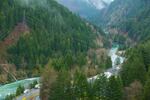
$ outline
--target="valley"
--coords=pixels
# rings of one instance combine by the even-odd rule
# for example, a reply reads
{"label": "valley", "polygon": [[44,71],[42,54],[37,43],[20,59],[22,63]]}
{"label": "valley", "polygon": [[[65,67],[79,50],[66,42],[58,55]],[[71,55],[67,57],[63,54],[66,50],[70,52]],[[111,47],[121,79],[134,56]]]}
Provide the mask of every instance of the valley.
{"label": "valley", "polygon": [[[114,44],[111,49],[110,49],[108,54],[111,58],[112,62],[112,68],[107,69],[104,73],[104,75],[108,78],[109,78],[113,75],[118,75],[118,73],[119,73],[121,69],[120,64],[121,64],[123,63],[125,58],[122,57],[115,54],[118,52],[118,47],[120,47],[116,44]],[[4,97],[10,94],[14,94],[16,90],[19,85],[23,85],[24,83],[24,87],[27,89],[28,89],[30,82],[31,84],[34,80],[38,80],[39,82],[39,78],[30,78],[32,79],[28,78],[30,79],[20,80],[22,81],[17,81],[13,83],[7,84],[3,86],[0,87],[0,99],[5,99],[4,98]],[[19,97],[18,96],[16,100],[22,100],[24,98],[38,98],[39,94],[40,96],[39,92],[36,92],[40,90],[38,89],[32,89],[34,90],[29,90],[29,92],[23,94],[23,95]],[[99,75],[97,75],[90,78],[87,78],[88,82],[92,82],[91,83],[97,79]],[[120,62],[121,63],[118,65],[116,65],[116,61],[119,56]],[[2,89],[3,91],[3,92],[1,91]],[[35,99],[38,100],[40,99]],[[2,97],[3,95],[3,98]]]}
{"label": "valley", "polygon": [[0,1],[0,85],[0,100],[76,100],[149,100],[150,84],[150,26],[150,0],[136,0],[138,1],[130,0],[41,0],[6,0],[4,1]]}

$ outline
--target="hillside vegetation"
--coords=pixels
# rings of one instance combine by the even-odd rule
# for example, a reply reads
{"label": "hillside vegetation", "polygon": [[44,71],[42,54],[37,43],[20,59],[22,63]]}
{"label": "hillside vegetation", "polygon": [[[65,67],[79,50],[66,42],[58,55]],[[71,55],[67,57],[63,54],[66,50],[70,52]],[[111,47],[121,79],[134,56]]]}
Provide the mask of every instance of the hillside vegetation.
{"label": "hillside vegetation", "polygon": [[[25,23],[29,27],[30,33],[25,35],[21,36],[17,43],[12,46],[9,47],[7,53],[8,51],[9,57],[9,61],[19,67],[20,64],[24,64],[29,67],[39,64],[45,65],[48,61],[50,57],[60,59],[65,58],[65,56],[69,56],[61,63],[66,63],[66,67],[69,64],[73,65],[73,61],[67,61],[67,59],[69,60],[73,60],[72,55],[74,55],[74,58],[79,52],[80,56],[84,56],[84,52],[86,52],[94,43],[92,42],[94,38],[95,33],[94,35],[92,32],[80,18],[74,15],[65,8],[57,4],[55,1],[45,0],[38,2],[34,0],[24,2],[13,0],[8,0],[8,3],[6,0],[3,5],[8,9],[2,9],[1,13],[2,13],[3,16],[6,16],[3,20],[5,24],[10,26],[3,26],[6,28],[2,30],[2,34],[6,34],[6,31],[10,32],[18,23]],[[69,59],[68,58],[68,57],[72,57]],[[4,5],[9,5],[7,6]]]}
{"label": "hillside vegetation", "polygon": [[108,27],[116,29],[122,32],[123,33],[127,33],[129,37],[135,41],[139,41],[138,42],[145,40],[149,37],[150,29],[149,25],[150,23],[150,4],[149,6],[150,2],[149,0],[135,0],[137,1],[131,0],[114,0],[116,1],[112,2],[110,6],[102,11],[102,13],[101,20],[103,24],[102,25],[106,26],[108,29]]}
{"label": "hillside vegetation", "polygon": [[[103,42],[107,40],[102,37],[103,34],[102,30],[92,25],[79,17],[75,15],[66,8],[57,3],[55,0],[5,0],[0,2],[0,44],[1,48],[0,53],[0,59],[2,74],[5,67],[9,72],[11,68],[15,68],[14,70],[20,71],[19,74],[16,71],[14,75],[17,76],[21,73],[25,77],[29,76],[30,77],[33,72],[37,77],[41,71],[41,69],[48,65],[52,65],[55,70],[67,69],[71,69],[77,67],[75,66],[81,67],[87,64],[87,54],[91,48],[93,50],[99,47],[103,47]],[[102,46],[99,46],[95,40],[99,39],[100,37],[99,43]],[[105,56],[102,57],[107,58],[98,62],[104,62],[108,58]],[[8,77],[8,75],[4,75],[2,79],[5,77]],[[25,74],[27,70],[27,75]],[[107,42],[104,44],[108,44]],[[94,58],[90,58],[90,60],[92,59]],[[104,66],[105,69],[105,63]],[[106,51],[105,54],[106,55]]]}

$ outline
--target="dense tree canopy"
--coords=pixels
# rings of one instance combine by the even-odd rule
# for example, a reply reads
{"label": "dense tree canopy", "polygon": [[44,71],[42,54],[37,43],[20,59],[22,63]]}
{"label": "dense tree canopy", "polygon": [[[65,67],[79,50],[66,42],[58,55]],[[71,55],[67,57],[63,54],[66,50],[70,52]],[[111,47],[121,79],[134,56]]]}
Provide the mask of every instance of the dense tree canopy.
{"label": "dense tree canopy", "polygon": [[[94,34],[89,26],[81,19],[77,16],[71,13],[69,10],[58,4],[53,0],[45,0],[37,2],[36,0],[29,0],[28,3],[23,0],[22,1],[22,2],[18,0],[6,0],[1,4],[3,9],[0,9],[0,32],[1,36],[0,37],[2,41],[7,35],[5,34],[9,34],[18,23],[23,23],[27,25],[29,29],[30,33],[28,34],[22,34],[17,43],[9,47],[7,51],[9,55],[8,60],[10,63],[14,63],[19,69],[21,65],[29,69],[37,65],[43,65],[47,64],[50,59],[50,58],[54,59],[54,66],[55,64],[58,70],[62,67],[67,68],[74,64],[77,64],[81,66],[85,64],[86,60],[86,54],[87,50],[91,47],[93,47],[94,43],[93,41],[95,37],[96,34]],[[55,62],[59,62],[60,65],[56,64]],[[79,60],[75,58],[80,58]]]}
{"label": "dense tree canopy", "polygon": [[129,57],[130,56],[123,66],[123,70],[122,70],[121,74],[123,81],[124,85],[127,86],[136,80],[140,81],[140,82],[144,83],[145,79],[146,71],[145,65],[144,65],[142,57],[140,53],[140,51],[136,50],[132,51],[128,51],[130,52],[132,52],[134,53],[130,53]]}

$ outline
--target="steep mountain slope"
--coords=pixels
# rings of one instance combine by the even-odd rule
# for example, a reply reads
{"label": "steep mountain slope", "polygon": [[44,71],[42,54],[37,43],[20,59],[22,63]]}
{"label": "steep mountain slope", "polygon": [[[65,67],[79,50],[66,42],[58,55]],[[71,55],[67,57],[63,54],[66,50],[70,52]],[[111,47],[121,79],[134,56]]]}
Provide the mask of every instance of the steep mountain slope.
{"label": "steep mountain slope", "polygon": [[115,1],[111,3],[109,7],[103,10],[103,13],[101,17],[101,22],[103,22],[103,26],[104,25],[108,27],[108,26],[112,28],[116,28],[124,32],[124,33],[128,33],[129,37],[131,37],[133,40],[138,41],[142,40],[148,37],[149,33],[150,33],[149,26],[150,18],[149,20],[150,12],[150,5],[149,7],[150,1],[148,0],[135,0],[137,1],[131,0],[115,0]]}
{"label": "steep mountain slope", "polygon": [[[0,23],[2,23],[0,27],[1,33],[1,34],[5,35],[6,34],[11,34],[4,37],[2,37],[1,44],[7,44],[11,44],[12,45],[7,46],[5,45],[6,51],[7,54],[4,57],[2,53],[0,58],[6,58],[6,62],[14,64],[19,68],[21,67],[26,68],[32,69],[33,67],[42,65],[43,66],[48,63],[51,58],[52,61],[54,66],[56,66],[56,69],[67,68],[68,68],[72,65],[77,64],[82,65],[85,63],[81,62],[80,64],[80,60],[85,60],[86,58],[85,56],[88,49],[94,46],[94,41],[96,34],[94,34],[90,27],[82,20],[78,17],[74,15],[67,9],[58,4],[53,0],[6,0],[0,2],[1,6],[4,9],[0,9]],[[24,29],[22,30],[18,30],[18,28],[22,27]],[[13,42],[15,38],[16,39],[14,43],[12,44],[12,40]],[[76,58],[80,58],[81,59],[76,59]]]}
{"label": "steep mountain slope", "polygon": [[98,11],[93,5],[89,5],[91,4],[87,1],[83,0],[57,0],[59,3],[67,7],[68,8],[70,8],[68,9],[76,13],[77,14],[78,14],[83,17],[85,18],[89,18],[96,15],[98,12]]}
{"label": "steep mountain slope", "polygon": [[135,0],[137,1],[133,3],[133,1],[131,0],[114,0],[116,1],[112,2],[108,8],[104,9],[102,16],[104,21],[105,21],[107,25],[112,24],[110,25],[118,23],[122,21],[127,20],[127,18],[134,18],[139,12],[139,11],[143,6],[144,2],[141,0]]}
{"label": "steep mountain slope", "polygon": [[101,11],[102,9],[107,7],[113,0],[55,0],[57,1],[61,4],[63,5],[69,9],[73,12],[80,15],[82,17],[88,20],[89,21],[90,21],[96,24],[99,24],[99,21],[98,21],[100,17]]}
{"label": "steep mountain slope", "polygon": [[108,5],[114,1],[115,0],[87,0],[89,3],[95,7],[100,10],[107,7]]}

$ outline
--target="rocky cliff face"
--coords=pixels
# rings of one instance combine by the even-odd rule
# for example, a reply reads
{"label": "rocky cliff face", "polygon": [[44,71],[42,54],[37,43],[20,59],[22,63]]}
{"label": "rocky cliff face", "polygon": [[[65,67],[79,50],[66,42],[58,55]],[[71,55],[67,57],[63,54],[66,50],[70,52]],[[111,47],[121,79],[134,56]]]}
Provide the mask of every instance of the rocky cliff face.
{"label": "rocky cliff face", "polygon": [[97,9],[101,10],[101,9],[105,8],[115,0],[86,0]]}

